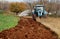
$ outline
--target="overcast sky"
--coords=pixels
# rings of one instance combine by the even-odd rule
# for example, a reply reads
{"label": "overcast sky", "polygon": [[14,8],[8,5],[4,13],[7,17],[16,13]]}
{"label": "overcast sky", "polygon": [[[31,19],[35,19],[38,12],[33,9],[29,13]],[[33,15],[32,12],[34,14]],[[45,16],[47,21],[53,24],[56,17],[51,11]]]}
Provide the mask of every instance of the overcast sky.
{"label": "overcast sky", "polygon": [[[28,1],[26,0],[0,0],[0,1],[4,1],[15,2],[23,2]],[[30,2],[33,1],[39,1],[37,0],[28,0]],[[48,0],[50,3],[51,0]],[[52,0],[52,1],[56,1],[54,0]],[[59,1],[60,1],[60,0],[59,0]]]}
{"label": "overcast sky", "polygon": [[[15,2],[23,2],[28,1],[26,0],[0,0],[0,1],[4,1]],[[29,1],[37,1],[39,0],[27,0]]]}
{"label": "overcast sky", "polygon": [[[15,2],[22,2],[27,0],[1,0],[0,1],[4,1]],[[31,0],[32,1],[39,1],[37,0]],[[30,0],[28,0],[29,2]]]}
{"label": "overcast sky", "polygon": [[23,0],[7,0],[5,1],[14,2],[23,2]]}

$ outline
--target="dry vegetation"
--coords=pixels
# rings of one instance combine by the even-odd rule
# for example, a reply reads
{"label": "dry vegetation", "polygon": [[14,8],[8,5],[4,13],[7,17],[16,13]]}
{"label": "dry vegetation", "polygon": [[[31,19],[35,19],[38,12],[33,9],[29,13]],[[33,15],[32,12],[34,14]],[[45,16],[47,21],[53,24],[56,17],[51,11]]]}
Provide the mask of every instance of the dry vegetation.
{"label": "dry vegetation", "polygon": [[21,12],[27,9],[28,9],[28,8],[27,4],[20,2],[22,3],[15,2],[17,3],[11,3],[9,8],[10,10],[11,11],[17,13]]}
{"label": "dry vegetation", "polygon": [[45,19],[43,18],[39,20],[40,19],[36,19],[39,21],[37,22],[40,22],[45,25],[47,26],[45,27],[48,27],[52,30],[56,32],[59,36],[60,39],[60,18],[49,17]]}

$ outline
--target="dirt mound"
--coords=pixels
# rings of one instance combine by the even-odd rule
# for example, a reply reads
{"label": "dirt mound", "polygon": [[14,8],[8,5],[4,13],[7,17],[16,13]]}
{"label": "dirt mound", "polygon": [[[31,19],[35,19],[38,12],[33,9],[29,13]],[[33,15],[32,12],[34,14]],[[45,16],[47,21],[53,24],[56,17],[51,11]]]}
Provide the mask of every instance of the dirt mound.
{"label": "dirt mound", "polygon": [[19,21],[17,26],[8,30],[3,30],[5,31],[0,32],[0,38],[3,39],[58,39],[58,35],[52,31],[51,30],[40,23],[36,22],[33,20],[29,18],[28,19],[24,18],[20,18],[22,19]]}

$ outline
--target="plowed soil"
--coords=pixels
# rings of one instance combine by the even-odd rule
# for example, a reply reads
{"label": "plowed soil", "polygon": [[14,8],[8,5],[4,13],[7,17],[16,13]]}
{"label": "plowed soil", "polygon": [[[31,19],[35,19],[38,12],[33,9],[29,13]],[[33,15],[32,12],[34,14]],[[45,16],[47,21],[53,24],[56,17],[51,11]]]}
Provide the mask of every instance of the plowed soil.
{"label": "plowed soil", "polygon": [[3,30],[5,31],[0,32],[0,39],[58,39],[58,35],[54,32],[48,28],[46,27],[42,24],[37,22],[30,18],[21,18],[21,19],[16,26],[17,27],[14,27],[8,30]]}

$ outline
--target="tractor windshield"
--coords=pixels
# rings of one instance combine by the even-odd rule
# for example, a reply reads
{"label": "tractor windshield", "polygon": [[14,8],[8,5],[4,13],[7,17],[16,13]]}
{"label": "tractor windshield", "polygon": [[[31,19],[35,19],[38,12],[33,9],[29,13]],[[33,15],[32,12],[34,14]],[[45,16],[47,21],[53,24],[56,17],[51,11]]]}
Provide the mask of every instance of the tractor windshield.
{"label": "tractor windshield", "polygon": [[43,10],[43,7],[37,7],[37,9],[42,10]]}

